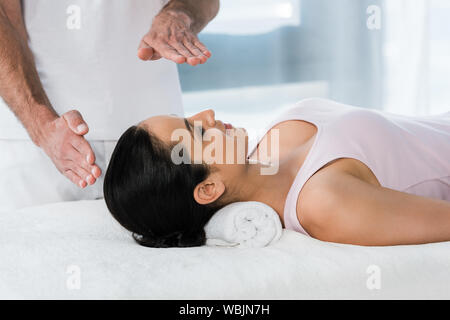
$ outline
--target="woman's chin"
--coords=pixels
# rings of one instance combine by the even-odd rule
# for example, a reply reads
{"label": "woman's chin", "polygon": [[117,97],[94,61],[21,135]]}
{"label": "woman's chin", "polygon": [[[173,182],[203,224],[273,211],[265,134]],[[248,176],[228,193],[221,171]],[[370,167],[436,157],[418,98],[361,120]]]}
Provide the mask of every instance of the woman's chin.
{"label": "woman's chin", "polygon": [[232,127],[234,128],[226,129],[225,128],[225,133],[230,136],[237,136],[248,135],[247,129],[238,127]]}
{"label": "woman's chin", "polygon": [[246,134],[247,136],[248,133],[246,129],[244,128],[239,127],[234,129],[238,130],[241,131],[241,132]]}

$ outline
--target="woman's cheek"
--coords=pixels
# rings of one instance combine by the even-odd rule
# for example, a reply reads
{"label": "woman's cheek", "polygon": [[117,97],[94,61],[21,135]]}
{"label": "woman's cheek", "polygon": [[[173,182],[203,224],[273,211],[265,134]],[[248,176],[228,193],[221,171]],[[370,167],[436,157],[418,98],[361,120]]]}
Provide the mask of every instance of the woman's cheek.
{"label": "woman's cheek", "polygon": [[212,134],[209,132],[203,137],[203,161],[207,164],[225,164],[226,154],[223,138],[221,135],[216,134]]}

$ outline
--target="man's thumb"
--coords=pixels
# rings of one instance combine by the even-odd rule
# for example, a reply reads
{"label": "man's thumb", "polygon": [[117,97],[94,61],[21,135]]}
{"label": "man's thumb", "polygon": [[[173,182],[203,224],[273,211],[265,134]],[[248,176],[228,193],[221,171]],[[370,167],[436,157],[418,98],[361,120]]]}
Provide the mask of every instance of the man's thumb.
{"label": "man's thumb", "polygon": [[71,130],[75,133],[79,135],[84,135],[88,133],[89,129],[82,116],[77,110],[72,110],[63,114],[62,116],[65,120]]}
{"label": "man's thumb", "polygon": [[141,42],[138,49],[138,57],[142,60],[146,61],[151,59],[153,57],[154,53],[154,49],[148,45],[148,44],[143,41],[141,41]]}

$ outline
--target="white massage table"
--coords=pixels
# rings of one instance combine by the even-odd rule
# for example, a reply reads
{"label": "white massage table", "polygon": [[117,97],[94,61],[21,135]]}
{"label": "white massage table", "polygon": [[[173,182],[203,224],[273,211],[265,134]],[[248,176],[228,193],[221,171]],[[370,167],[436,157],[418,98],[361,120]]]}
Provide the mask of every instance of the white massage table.
{"label": "white massage table", "polygon": [[[273,245],[259,249],[247,249],[208,247],[157,249],[138,246],[124,230],[109,215],[103,200],[53,204],[0,213],[0,299],[7,299],[189,299],[317,299],[339,298],[372,299],[423,298],[450,299],[450,242],[424,245],[385,247],[362,247],[321,242],[294,232],[285,230],[280,241]],[[369,278],[370,283],[377,283],[381,285],[379,289],[367,284]],[[378,275],[380,281],[370,282]]]}

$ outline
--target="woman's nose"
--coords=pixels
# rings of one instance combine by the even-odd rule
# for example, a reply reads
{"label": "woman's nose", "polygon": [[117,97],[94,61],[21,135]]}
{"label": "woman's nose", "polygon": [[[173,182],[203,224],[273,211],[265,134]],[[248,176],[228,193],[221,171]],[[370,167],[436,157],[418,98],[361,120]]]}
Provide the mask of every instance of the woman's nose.
{"label": "woman's nose", "polygon": [[209,127],[214,127],[215,125],[215,114],[214,110],[210,109],[203,111],[193,117],[194,120],[200,120],[204,123],[201,125]]}
{"label": "woman's nose", "polygon": [[211,109],[205,111],[206,115],[206,119],[208,126],[212,127],[215,126],[215,112]]}

